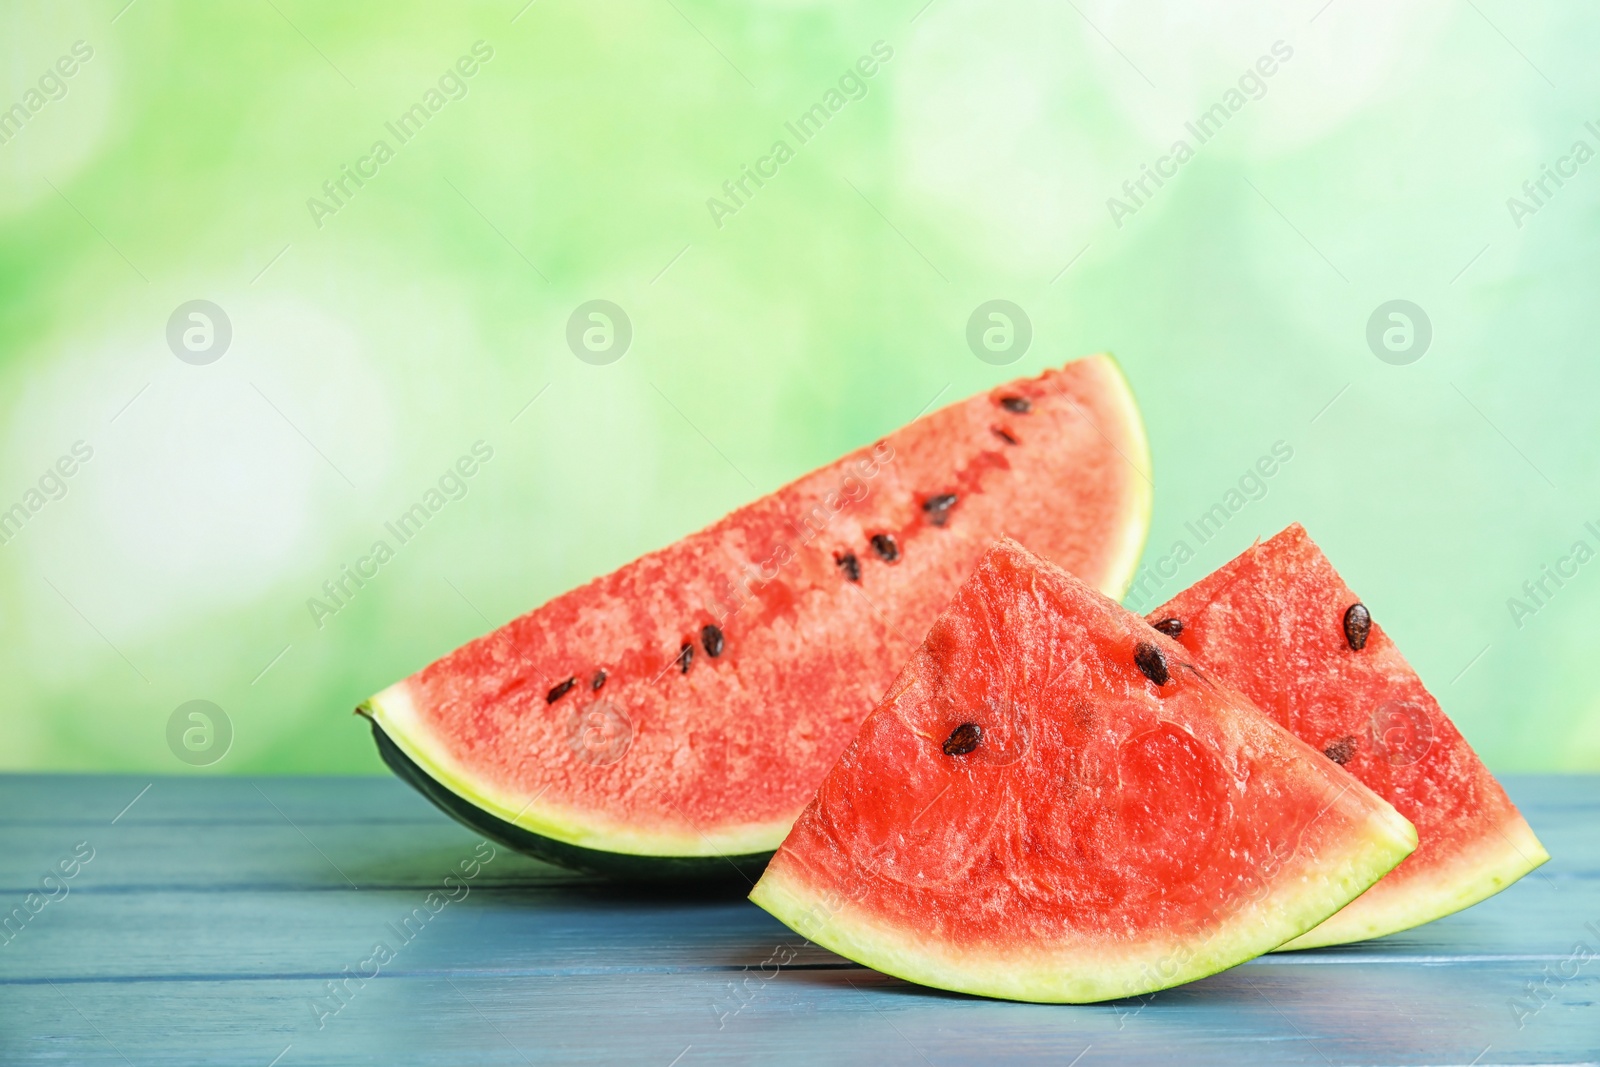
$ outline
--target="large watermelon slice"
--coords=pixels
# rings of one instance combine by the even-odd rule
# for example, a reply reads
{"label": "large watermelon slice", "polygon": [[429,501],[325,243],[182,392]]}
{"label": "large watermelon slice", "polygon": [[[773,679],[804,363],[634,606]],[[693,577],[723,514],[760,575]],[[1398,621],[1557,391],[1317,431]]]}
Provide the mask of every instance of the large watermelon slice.
{"label": "large watermelon slice", "polygon": [[1273,718],[1374,789],[1417,826],[1418,850],[1372,889],[1329,920],[1283,947],[1304,948],[1361,940],[1407,929],[1459,910],[1502,890],[1549,858],[1539,840],[1390,639],[1298,523],[1250,549],[1149,616],[1157,626],[1173,634],[1217,679],[1242,691]]}
{"label": "large watermelon slice", "polygon": [[698,876],[759,871],[917,642],[996,536],[1013,533],[1105,593],[1121,595],[1142,547],[1150,505],[1147,450],[1136,406],[1114,361],[1102,355],[943,408],[732,513],[710,527],[553,600],[372,697],[363,707],[389,765],[451,813],[498,840],[560,864],[622,876]]}
{"label": "large watermelon slice", "polygon": [[824,781],[750,897],[805,937],[878,970],[939,988],[1024,1000],[1083,1002],[1133,995],[1199,978],[1256,956],[1313,927],[1371,885],[1415,847],[1414,829],[1384,800],[1190,664],[1185,650],[1127,611],[1011,541],[996,545],[950,605]]}

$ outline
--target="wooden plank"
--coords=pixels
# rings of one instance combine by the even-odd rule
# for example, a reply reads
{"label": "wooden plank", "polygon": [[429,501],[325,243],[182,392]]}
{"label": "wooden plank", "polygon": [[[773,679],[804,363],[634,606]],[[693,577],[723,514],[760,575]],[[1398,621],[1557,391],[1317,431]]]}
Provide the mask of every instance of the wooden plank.
{"label": "wooden plank", "polygon": [[[285,888],[388,887],[430,883],[471,851],[475,837],[394,778],[293,779],[0,776],[0,895],[29,884],[79,841],[90,841],[98,857],[83,873],[84,886],[172,888]],[[1583,877],[1600,875],[1600,853],[1589,827],[1600,821],[1600,790],[1566,787],[1587,778],[1511,778],[1513,791],[1544,841],[1563,862],[1545,871]],[[483,875],[496,883],[558,882],[568,884],[594,881],[523,857],[508,857]]]}
{"label": "wooden plank", "polygon": [[[278,891],[256,888],[119,890],[80,886],[42,909],[0,954],[0,980],[26,976],[66,979],[197,975],[232,977],[311,973],[333,975],[364,957],[378,939],[396,943],[404,932],[422,931],[407,951],[403,968],[503,970],[539,974],[757,966],[780,945],[791,947],[801,962],[835,961],[741,898],[661,898],[659,894],[590,884],[525,887],[487,884],[487,875],[505,854],[503,849],[476,879],[445,884],[440,873],[401,888]],[[1600,932],[1600,882],[1593,878],[1546,878],[1537,874],[1469,911],[1375,942],[1302,954],[1315,965],[1416,966],[1463,958],[1537,963],[1559,959],[1582,937],[1588,913]],[[263,931],[292,932],[292,936],[263,937]]]}
{"label": "wooden plank", "polygon": [[[19,900],[59,858],[70,856],[80,828],[95,849],[94,858],[68,885],[67,896],[44,909],[0,963],[0,978],[35,973],[56,978],[190,974],[271,974],[333,971],[427,901],[428,891],[468,896],[440,911],[436,938],[501,968],[505,954],[538,971],[595,968],[623,953],[647,967],[721,965],[758,963],[776,942],[797,942],[773,919],[736,896],[691,894],[665,900],[658,891],[607,886],[477,842],[464,830],[422,808],[416,824],[251,822],[247,825],[124,820],[115,826],[4,828],[4,899]],[[1458,955],[1539,959],[1569,949],[1583,901],[1600,900],[1600,854],[1582,819],[1551,819],[1545,837],[1559,860],[1497,898],[1442,921],[1371,944],[1325,950],[1324,956],[1350,955],[1385,963],[1399,959],[1430,960]],[[250,916],[275,929],[295,929],[300,938],[247,948],[254,934]],[[447,887],[443,878],[476,855],[494,856],[469,882]],[[72,950],[82,942],[115,950],[91,955]],[[191,947],[175,956],[174,943]],[[233,809],[254,819],[248,806]]]}
{"label": "wooden plank", "polygon": [[[476,839],[391,779],[159,779],[124,811],[148,779],[35,776],[0,778],[0,899],[10,906],[79,841],[92,841],[96,854],[60,896],[0,946],[0,1062],[269,1062],[289,1045],[280,1067],[303,1063],[656,1063],[751,1062],[1069,1062],[1089,1045],[1082,1061],[1223,1063],[1481,1063],[1600,1059],[1599,964],[1572,956],[1579,940],[1599,950],[1600,890],[1600,781],[1580,778],[1514,779],[1507,783],[1556,859],[1506,893],[1457,916],[1370,944],[1263,958],[1214,978],[1138,1001],[1087,1007],[1017,1005],[937,993],[874,974],[807,945],[748,902],[608,887],[499,850],[456,901],[429,912],[425,895],[474,850]],[[316,998],[371,959],[380,939],[395,953],[376,979],[347,986],[349,1004],[317,1025]],[[762,968],[780,943],[798,950],[792,965]],[[411,914],[407,940],[395,930]]]}
{"label": "wooden plank", "polygon": [[390,821],[415,822],[437,819],[438,813],[430,802],[391,776],[310,778],[206,776],[62,775],[0,774],[0,825],[93,825],[135,823],[190,824],[219,823],[247,825],[288,818],[298,823]]}
{"label": "wooden plank", "polygon": [[[450,821],[432,818],[417,823],[288,823],[282,820],[251,824],[152,824],[0,828],[6,851],[0,858],[0,899],[35,888],[41,876],[81,845],[94,856],[72,883],[83,892],[147,890],[293,890],[374,889],[431,886],[472,856],[477,838]],[[598,880],[536,861],[496,846],[497,856],[478,876],[489,884],[578,884]]]}
{"label": "wooden plank", "polygon": [[584,1063],[700,1064],[799,1063],[921,1064],[1070,1063],[1083,1052],[1082,1067],[1108,1063],[1268,1064],[1436,1064],[1564,1062],[1594,1057],[1600,1036],[1594,1010],[1600,979],[1587,972],[1554,987],[1543,1009],[1519,1026],[1508,1005],[1525,984],[1525,968],[1512,964],[1480,964],[1422,969],[1362,969],[1279,963],[1250,965],[1140,1000],[1085,1006],[1027,1005],[941,994],[861,971],[787,969],[739,994],[736,974],[714,973],[487,977],[439,974],[377,979],[348,987],[341,1006],[318,979],[31,985],[0,985],[0,1059],[7,1063],[267,1063],[288,1048],[279,1067],[363,1063],[461,1064]]}

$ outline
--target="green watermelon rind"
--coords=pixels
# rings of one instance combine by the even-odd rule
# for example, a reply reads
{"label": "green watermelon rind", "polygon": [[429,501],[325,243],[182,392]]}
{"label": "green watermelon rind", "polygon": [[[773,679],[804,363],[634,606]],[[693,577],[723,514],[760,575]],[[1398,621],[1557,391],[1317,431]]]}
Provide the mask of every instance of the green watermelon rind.
{"label": "green watermelon rind", "polygon": [[356,710],[382,729],[383,737],[459,807],[476,811],[475,819],[505,823],[536,838],[553,842],[584,863],[578,869],[631,868],[651,860],[662,860],[662,877],[673,877],[680,860],[714,859],[705,869],[725,864],[724,857],[769,857],[788,831],[789,822],[754,824],[722,828],[713,833],[668,834],[656,829],[597,822],[592,814],[567,810],[540,799],[493,792],[488,785],[473,780],[468,771],[449,756],[447,747],[433,738],[413,705],[404,679],[363,702]]}
{"label": "green watermelon rind", "polygon": [[[511,849],[561,867],[623,881],[683,881],[703,885],[720,882],[747,887],[760,876],[773,852],[726,856],[688,857],[639,856],[582,847],[531,831],[493,815],[436,780],[405,753],[374,718],[370,725],[381,757],[394,774],[464,826]],[[370,710],[365,704],[361,710],[371,718]]]}
{"label": "green watermelon rind", "polygon": [[936,941],[927,930],[900,929],[873,919],[841,898],[834,886],[805,884],[793,874],[797,865],[770,866],[749,898],[809,941],[874,970],[924,986],[1001,999],[1047,1003],[1090,1003],[1142,995],[1210,976],[1266,953],[1320,924],[1370,887],[1414,850],[1417,839],[1412,824],[1386,804],[1369,817],[1365,834],[1351,836],[1346,854],[1307,857],[1298,870],[1285,866],[1270,879],[1271,891],[1218,923],[1201,942],[1147,940],[1143,947],[1098,951],[1037,945],[1025,953],[968,951]]}
{"label": "green watermelon rind", "polygon": [[1381,883],[1363,896],[1373,896],[1367,907],[1343,909],[1323,923],[1279,947],[1281,952],[1346,944],[1401,932],[1455,913],[1495,895],[1549,860],[1549,854],[1520,814],[1498,827],[1498,839],[1486,838],[1478,849],[1459,855],[1449,867],[1432,871],[1426,885],[1412,879],[1392,892],[1386,892],[1387,883]]}

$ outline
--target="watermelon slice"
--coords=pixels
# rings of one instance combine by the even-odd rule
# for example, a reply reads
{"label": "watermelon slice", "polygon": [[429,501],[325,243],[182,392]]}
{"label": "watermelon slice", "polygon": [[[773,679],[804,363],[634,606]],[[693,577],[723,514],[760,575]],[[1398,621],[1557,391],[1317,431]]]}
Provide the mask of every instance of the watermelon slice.
{"label": "watermelon slice", "polygon": [[1004,386],[936,411],[673,544],[553,600],[379,693],[364,704],[383,756],[397,772],[456,817],[497,840],[562,865],[625,877],[696,877],[758,872],[927,628],[997,535],[1012,532],[1107,594],[1122,594],[1142,548],[1150,505],[1146,443],[1136,407],[1115,361],[1101,355]]}
{"label": "watermelon slice", "polygon": [[1393,808],[1318,753],[1188,663],[1188,653],[1140,619],[1012,541],[1002,541],[960,591],[820,787],[750,897],[810,940],[883,972],[949,990],[1030,1001],[1085,1002],[1134,995],[1196,979],[1254,957],[1318,924],[1380,878],[1415,847],[1415,831]]}
{"label": "watermelon slice", "polygon": [[1283,947],[1304,948],[1358,941],[1407,929],[1460,910],[1498,892],[1548,859],[1548,852],[1395,646],[1298,523],[1242,554],[1149,616],[1157,626],[1170,633],[1221,682],[1239,689],[1272,717],[1384,797],[1418,827],[1418,850],[1372,889],[1323,924]]}

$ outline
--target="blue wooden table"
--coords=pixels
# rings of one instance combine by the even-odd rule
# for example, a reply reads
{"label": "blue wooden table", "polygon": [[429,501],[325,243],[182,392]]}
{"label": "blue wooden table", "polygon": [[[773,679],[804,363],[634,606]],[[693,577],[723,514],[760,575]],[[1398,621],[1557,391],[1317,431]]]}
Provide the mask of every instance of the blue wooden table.
{"label": "blue wooden table", "polygon": [[[1267,957],[1187,987],[1124,1002],[1078,1007],[996,1002],[926,990],[865,970],[809,945],[742,898],[668,897],[618,889],[483,845],[395,780],[0,776],[0,1064],[577,1064],[838,1063],[938,1065],[993,1062],[1230,1064],[1513,1064],[1600,1061],[1600,778],[1512,778],[1507,785],[1555,859],[1500,897],[1421,929],[1360,946]],[[787,967],[771,962],[781,946],[798,947]]]}

